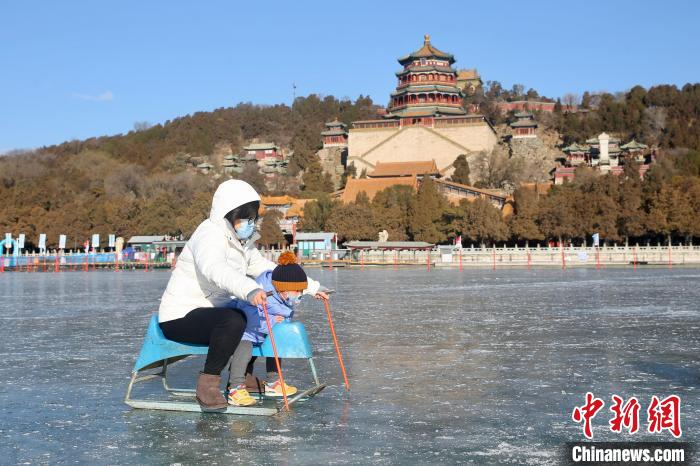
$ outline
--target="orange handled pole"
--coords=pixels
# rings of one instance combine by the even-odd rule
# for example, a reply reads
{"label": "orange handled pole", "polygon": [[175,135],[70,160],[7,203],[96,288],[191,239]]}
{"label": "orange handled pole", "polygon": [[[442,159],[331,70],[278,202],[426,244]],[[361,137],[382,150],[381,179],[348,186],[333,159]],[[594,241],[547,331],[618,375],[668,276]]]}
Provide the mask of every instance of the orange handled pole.
{"label": "orange handled pole", "polygon": [[341,354],[333,322],[330,311],[329,299],[324,299],[324,304],[330,327],[333,338],[338,359],[340,365],[344,380],[346,390],[350,391],[350,387],[345,368]]}
{"label": "orange handled pole", "polygon": [[266,303],[263,303],[262,306],[264,314],[268,329],[268,333],[271,343],[273,350],[274,357],[281,384],[284,402],[286,410],[289,411],[289,405],[286,390],[286,385],[284,380],[278,355],[277,349],[273,335],[272,326],[267,309]]}

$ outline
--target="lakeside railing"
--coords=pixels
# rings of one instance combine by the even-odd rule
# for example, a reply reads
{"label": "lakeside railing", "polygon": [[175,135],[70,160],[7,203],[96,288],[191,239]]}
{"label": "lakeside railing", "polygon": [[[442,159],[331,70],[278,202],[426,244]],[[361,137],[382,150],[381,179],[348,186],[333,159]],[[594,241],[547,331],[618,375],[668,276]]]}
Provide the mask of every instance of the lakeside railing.
{"label": "lakeside railing", "polygon": [[[668,246],[637,245],[627,246],[506,247],[479,247],[455,248],[439,246],[429,250],[350,250],[346,249],[316,250],[299,257],[301,263],[307,266],[337,267],[402,266],[499,268],[504,267],[591,267],[655,265],[700,265],[700,246],[688,245]],[[176,264],[176,257],[172,254],[165,255],[146,252],[118,255],[114,252],[84,253],[24,254],[17,256],[0,256],[0,273],[5,271],[48,272],[102,270],[107,269],[116,270],[170,268]],[[263,250],[261,254],[274,262],[283,250]]]}
{"label": "lakeside railing", "polygon": [[336,260],[329,259],[335,251],[316,251],[313,257],[301,259],[302,263],[311,265],[316,264],[324,266],[366,266],[379,265],[383,266],[418,265],[445,267],[488,267],[492,268],[505,267],[602,267],[609,266],[670,265],[700,264],[700,246],[664,246],[615,246],[587,247],[575,246],[557,247],[483,247],[451,248],[443,246],[428,251],[422,250],[361,250],[347,251],[344,258]]}
{"label": "lakeside railing", "polygon": [[10,255],[0,256],[0,272],[9,271],[25,271],[29,272],[46,271],[68,271],[106,269],[106,268],[118,270],[133,269],[170,268],[174,262],[174,255],[164,256],[160,254],[144,252],[139,252],[131,254],[122,254],[118,255],[114,252],[76,253],[68,253],[54,252],[45,254],[35,253],[30,253],[14,256]]}

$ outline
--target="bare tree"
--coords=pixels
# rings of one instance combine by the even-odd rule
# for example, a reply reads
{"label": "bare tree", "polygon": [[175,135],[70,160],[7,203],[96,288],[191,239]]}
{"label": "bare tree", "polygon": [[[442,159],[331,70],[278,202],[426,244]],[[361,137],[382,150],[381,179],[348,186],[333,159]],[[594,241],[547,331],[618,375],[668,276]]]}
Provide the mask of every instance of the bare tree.
{"label": "bare tree", "polygon": [[150,122],[146,121],[138,121],[134,123],[133,127],[136,132],[147,130],[153,126]]}
{"label": "bare tree", "polygon": [[566,93],[562,98],[562,103],[563,103],[565,107],[573,107],[577,105],[580,101],[580,97],[578,94],[572,93]]}

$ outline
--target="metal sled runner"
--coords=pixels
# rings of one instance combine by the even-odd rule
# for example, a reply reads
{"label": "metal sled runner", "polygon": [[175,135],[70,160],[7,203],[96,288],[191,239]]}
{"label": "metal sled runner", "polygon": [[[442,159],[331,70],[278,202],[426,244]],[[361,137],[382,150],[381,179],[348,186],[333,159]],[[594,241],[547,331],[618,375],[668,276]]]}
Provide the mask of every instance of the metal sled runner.
{"label": "metal sled runner", "polygon": [[[149,323],[143,346],[133,369],[124,402],[133,408],[191,412],[202,412],[199,403],[186,399],[194,397],[195,390],[170,387],[167,380],[168,366],[191,355],[207,355],[208,346],[181,343],[169,340],[164,336],[158,323],[157,315],[153,315]],[[303,325],[299,322],[280,322],[272,327],[272,340],[269,336],[262,344],[253,347],[253,356],[271,357],[275,356],[273,345],[275,341],[277,357],[285,359],[292,358],[302,358],[308,360],[315,386],[301,391],[288,399],[289,405],[317,394],[326,387],[320,383],[314,363],[311,345]],[[164,388],[172,398],[185,398],[181,400],[173,399],[163,401],[131,399],[131,394],[134,384],[160,377]],[[245,407],[229,406],[224,410],[216,412],[228,414],[271,416],[279,412],[281,408],[275,400],[264,399],[258,405]]]}

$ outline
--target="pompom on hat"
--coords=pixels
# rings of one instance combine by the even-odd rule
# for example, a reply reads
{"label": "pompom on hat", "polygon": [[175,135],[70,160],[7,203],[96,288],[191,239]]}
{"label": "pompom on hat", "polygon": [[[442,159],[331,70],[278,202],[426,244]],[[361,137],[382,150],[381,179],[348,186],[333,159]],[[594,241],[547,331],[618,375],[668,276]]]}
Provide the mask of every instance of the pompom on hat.
{"label": "pompom on hat", "polygon": [[287,291],[302,291],[307,288],[308,284],[306,274],[302,268],[297,262],[297,258],[293,252],[288,251],[281,254],[278,259],[278,264],[272,273],[272,281],[273,285],[278,292]]}

